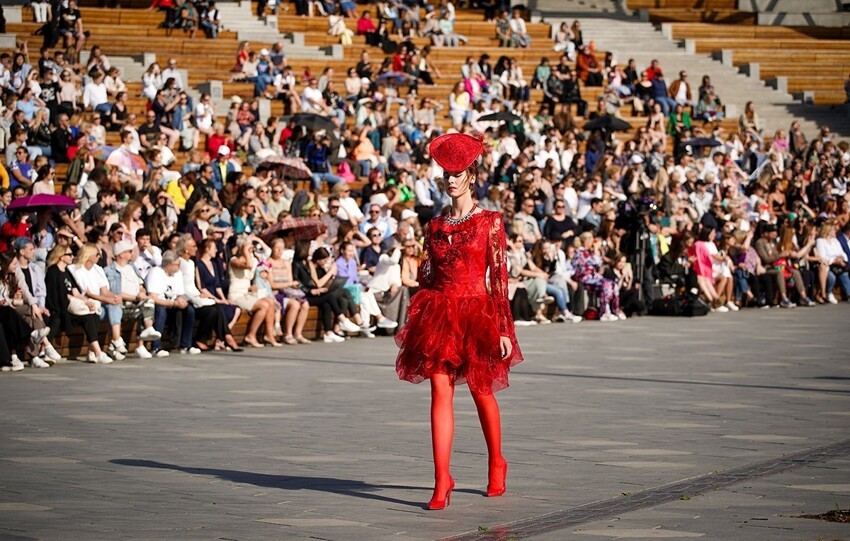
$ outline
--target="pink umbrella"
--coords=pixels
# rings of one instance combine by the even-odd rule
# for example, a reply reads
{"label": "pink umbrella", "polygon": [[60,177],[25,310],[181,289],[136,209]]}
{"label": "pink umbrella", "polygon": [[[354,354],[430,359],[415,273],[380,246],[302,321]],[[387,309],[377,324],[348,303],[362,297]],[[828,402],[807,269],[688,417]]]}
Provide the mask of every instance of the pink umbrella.
{"label": "pink umbrella", "polygon": [[106,164],[129,170],[140,169],[146,169],[146,164],[143,157],[124,148],[120,147],[110,153],[106,160]]}
{"label": "pink umbrella", "polygon": [[51,208],[55,210],[65,210],[72,209],[77,207],[77,201],[69,197],[63,195],[43,194],[37,194],[35,195],[23,196],[13,200],[7,208],[9,210],[34,210],[47,208]]}

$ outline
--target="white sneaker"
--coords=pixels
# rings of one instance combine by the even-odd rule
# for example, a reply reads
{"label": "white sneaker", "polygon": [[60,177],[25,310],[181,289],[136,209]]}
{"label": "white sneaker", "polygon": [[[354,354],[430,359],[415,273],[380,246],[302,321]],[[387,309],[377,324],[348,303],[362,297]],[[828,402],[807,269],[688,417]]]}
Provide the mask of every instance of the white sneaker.
{"label": "white sneaker", "polygon": [[34,358],[30,360],[30,366],[34,368],[50,368],[49,364],[39,357],[34,357]]}
{"label": "white sneaker", "polygon": [[37,343],[44,339],[50,332],[50,327],[45,327],[41,329],[31,331],[31,337],[34,342]]}
{"label": "white sneaker", "polygon": [[619,318],[615,315],[611,313],[604,313],[599,319],[599,321],[604,322],[608,322],[619,321]]}
{"label": "white sneaker", "polygon": [[727,303],[726,306],[730,311],[735,312],[739,311],[739,307],[734,303],[730,301],[730,302]]}
{"label": "white sneaker", "polygon": [[326,343],[336,343],[343,342],[346,340],[332,332],[324,335],[323,341]]}
{"label": "white sneaker", "polygon": [[361,331],[361,327],[360,327],[355,324],[350,320],[348,318],[344,318],[339,324],[340,329],[345,332],[355,333],[359,333]]}
{"label": "white sneaker", "polygon": [[398,327],[398,323],[389,319],[385,317],[377,322],[377,327],[383,329],[394,329]]}
{"label": "white sneaker", "polygon": [[558,323],[567,321],[569,319],[563,314],[558,313],[552,320],[554,322],[558,322]]}
{"label": "white sneaker", "polygon": [[829,304],[838,304],[838,301],[833,292],[828,295],[828,300]]}
{"label": "white sneaker", "polygon": [[524,327],[533,326],[537,324],[535,321],[516,320],[514,323],[516,327]]}
{"label": "white sneaker", "polygon": [[125,355],[128,351],[126,347],[126,343],[124,341],[122,337],[118,340],[113,340],[110,344],[110,349],[117,352]]}
{"label": "white sneaker", "polygon": [[627,319],[627,317],[625,313],[621,312],[617,314],[618,319],[623,321]]}
{"label": "white sneaker", "polygon": [[110,343],[109,350],[109,354],[114,360],[119,361],[126,359],[126,355],[116,348]]}
{"label": "white sneaker", "polygon": [[715,309],[716,312],[721,313],[727,313],[731,310],[724,305],[721,305]]}
{"label": "white sneaker", "polygon": [[89,351],[86,358],[86,362],[91,363],[95,363],[97,362],[97,358],[94,353],[95,352]]}
{"label": "white sneaker", "polygon": [[[97,357],[95,362],[99,364],[110,364],[114,361],[113,360],[109,355],[102,351]],[[116,353],[120,355],[121,354],[116,352]]]}
{"label": "white sneaker", "polygon": [[45,348],[45,354],[50,360],[54,361],[58,361],[62,359],[61,355],[57,351],[52,344],[48,344]]}
{"label": "white sneaker", "polygon": [[18,359],[16,355],[13,355],[11,361],[10,366],[10,370],[13,372],[24,370],[25,367],[23,363]]}
{"label": "white sneaker", "polygon": [[372,332],[372,331],[367,328],[365,328],[360,331],[361,335],[365,338],[371,338],[369,339],[375,338],[375,336]]}
{"label": "white sneaker", "polygon": [[583,321],[583,317],[575,315],[571,313],[569,313],[565,316],[566,320],[572,323],[578,323],[582,321]]}
{"label": "white sneaker", "polygon": [[182,348],[179,350],[181,354],[196,355],[201,353],[200,349],[194,346],[187,348]]}
{"label": "white sneaker", "polygon": [[161,339],[161,333],[157,331],[151,326],[144,329],[139,335],[139,339],[143,341],[155,341]]}
{"label": "white sneaker", "polygon": [[160,349],[154,355],[155,357],[160,358],[164,358],[169,356],[170,355],[169,351]]}
{"label": "white sneaker", "polygon": [[138,346],[135,350],[135,354],[140,358],[145,359],[149,359],[153,357],[153,355],[143,346]]}

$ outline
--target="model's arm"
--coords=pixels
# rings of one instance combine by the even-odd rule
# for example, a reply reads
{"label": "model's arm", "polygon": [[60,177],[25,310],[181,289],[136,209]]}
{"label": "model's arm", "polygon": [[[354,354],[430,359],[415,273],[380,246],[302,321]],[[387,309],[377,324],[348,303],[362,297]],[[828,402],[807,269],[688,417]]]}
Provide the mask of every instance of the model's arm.
{"label": "model's arm", "polygon": [[490,228],[488,242],[488,265],[490,269],[490,293],[497,305],[499,332],[502,337],[512,336],[513,320],[508,295],[508,281],[505,228],[501,215],[496,214]]}

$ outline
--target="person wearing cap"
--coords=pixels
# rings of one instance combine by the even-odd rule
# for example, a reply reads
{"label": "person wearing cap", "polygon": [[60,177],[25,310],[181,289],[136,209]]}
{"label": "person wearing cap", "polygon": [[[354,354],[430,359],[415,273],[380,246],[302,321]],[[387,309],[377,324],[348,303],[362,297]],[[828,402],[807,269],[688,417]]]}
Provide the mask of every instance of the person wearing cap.
{"label": "person wearing cap", "polygon": [[[443,509],[449,504],[454,482],[449,471],[454,428],[453,398],[455,385],[467,382],[476,405],[488,450],[488,496],[500,496],[506,491],[507,462],[501,452],[501,424],[498,404],[493,393],[508,386],[508,374],[511,367],[523,359],[516,338],[508,296],[508,286],[505,227],[500,213],[478,209],[472,197],[471,187],[476,178],[479,159],[485,151],[482,138],[453,132],[436,138],[429,145],[430,155],[444,171],[442,179],[452,204],[447,212],[429,222],[425,243],[425,258],[419,279],[420,289],[411,299],[408,321],[395,338],[401,350],[396,360],[396,368],[400,379],[416,383],[430,379],[432,432],[435,473],[435,488],[427,509]],[[486,277],[489,271],[489,291]]]}
{"label": "person wearing cap", "polygon": [[[145,289],[143,281],[132,264],[137,246],[129,240],[120,240],[113,245],[113,262],[103,270],[109,283],[110,290],[121,298],[123,305],[113,307],[107,306],[107,311],[115,311],[114,318],[118,318],[117,310],[121,311],[120,320],[133,320],[138,323],[139,334],[135,352],[139,358],[149,359],[154,355],[144,347],[144,342],[159,340],[162,336],[154,327],[154,303]],[[121,337],[118,342],[113,341],[113,348],[119,351],[123,354],[127,354],[126,343]]]}
{"label": "person wearing cap", "polygon": [[[169,324],[173,330],[172,335],[177,335],[178,343],[174,345],[180,348],[180,352],[194,355],[200,353],[199,349],[192,345],[193,332],[195,316],[195,310],[186,297],[184,289],[184,281],[180,268],[179,256],[171,249],[163,253],[162,266],[152,268],[148,274],[145,283],[146,288],[155,305],[155,329],[161,334]],[[161,342],[157,339],[152,345],[154,350],[160,351]]]}
{"label": "person wearing cap", "polygon": [[339,182],[333,186],[332,193],[339,198],[340,207],[338,211],[338,219],[341,221],[348,221],[356,226],[363,221],[365,217],[356,201],[351,195],[351,189],[347,182]]}

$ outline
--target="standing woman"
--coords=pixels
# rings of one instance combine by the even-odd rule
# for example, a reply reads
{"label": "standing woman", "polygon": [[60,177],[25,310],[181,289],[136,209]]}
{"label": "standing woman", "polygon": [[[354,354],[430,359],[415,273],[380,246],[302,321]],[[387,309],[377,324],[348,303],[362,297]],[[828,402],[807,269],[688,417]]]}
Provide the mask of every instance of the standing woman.
{"label": "standing woman", "polygon": [[[428,225],[422,271],[419,277],[419,292],[411,299],[408,322],[395,337],[400,350],[395,366],[400,378],[415,383],[431,379],[431,409],[432,439],[435,470],[435,488],[427,509],[442,509],[449,505],[454,482],[449,469],[454,429],[453,398],[455,385],[467,382],[477,408],[489,455],[487,496],[501,496],[506,490],[507,462],[501,452],[501,428],[499,408],[493,392],[507,387],[509,369],[523,359],[516,340],[508,296],[505,229],[500,213],[478,209],[472,198],[471,187],[476,178],[478,158],[486,151],[481,139],[465,134],[454,133],[441,136],[430,142],[430,154],[445,171],[443,180],[452,205],[447,215],[434,218]],[[489,267],[489,293],[485,278]]]}

